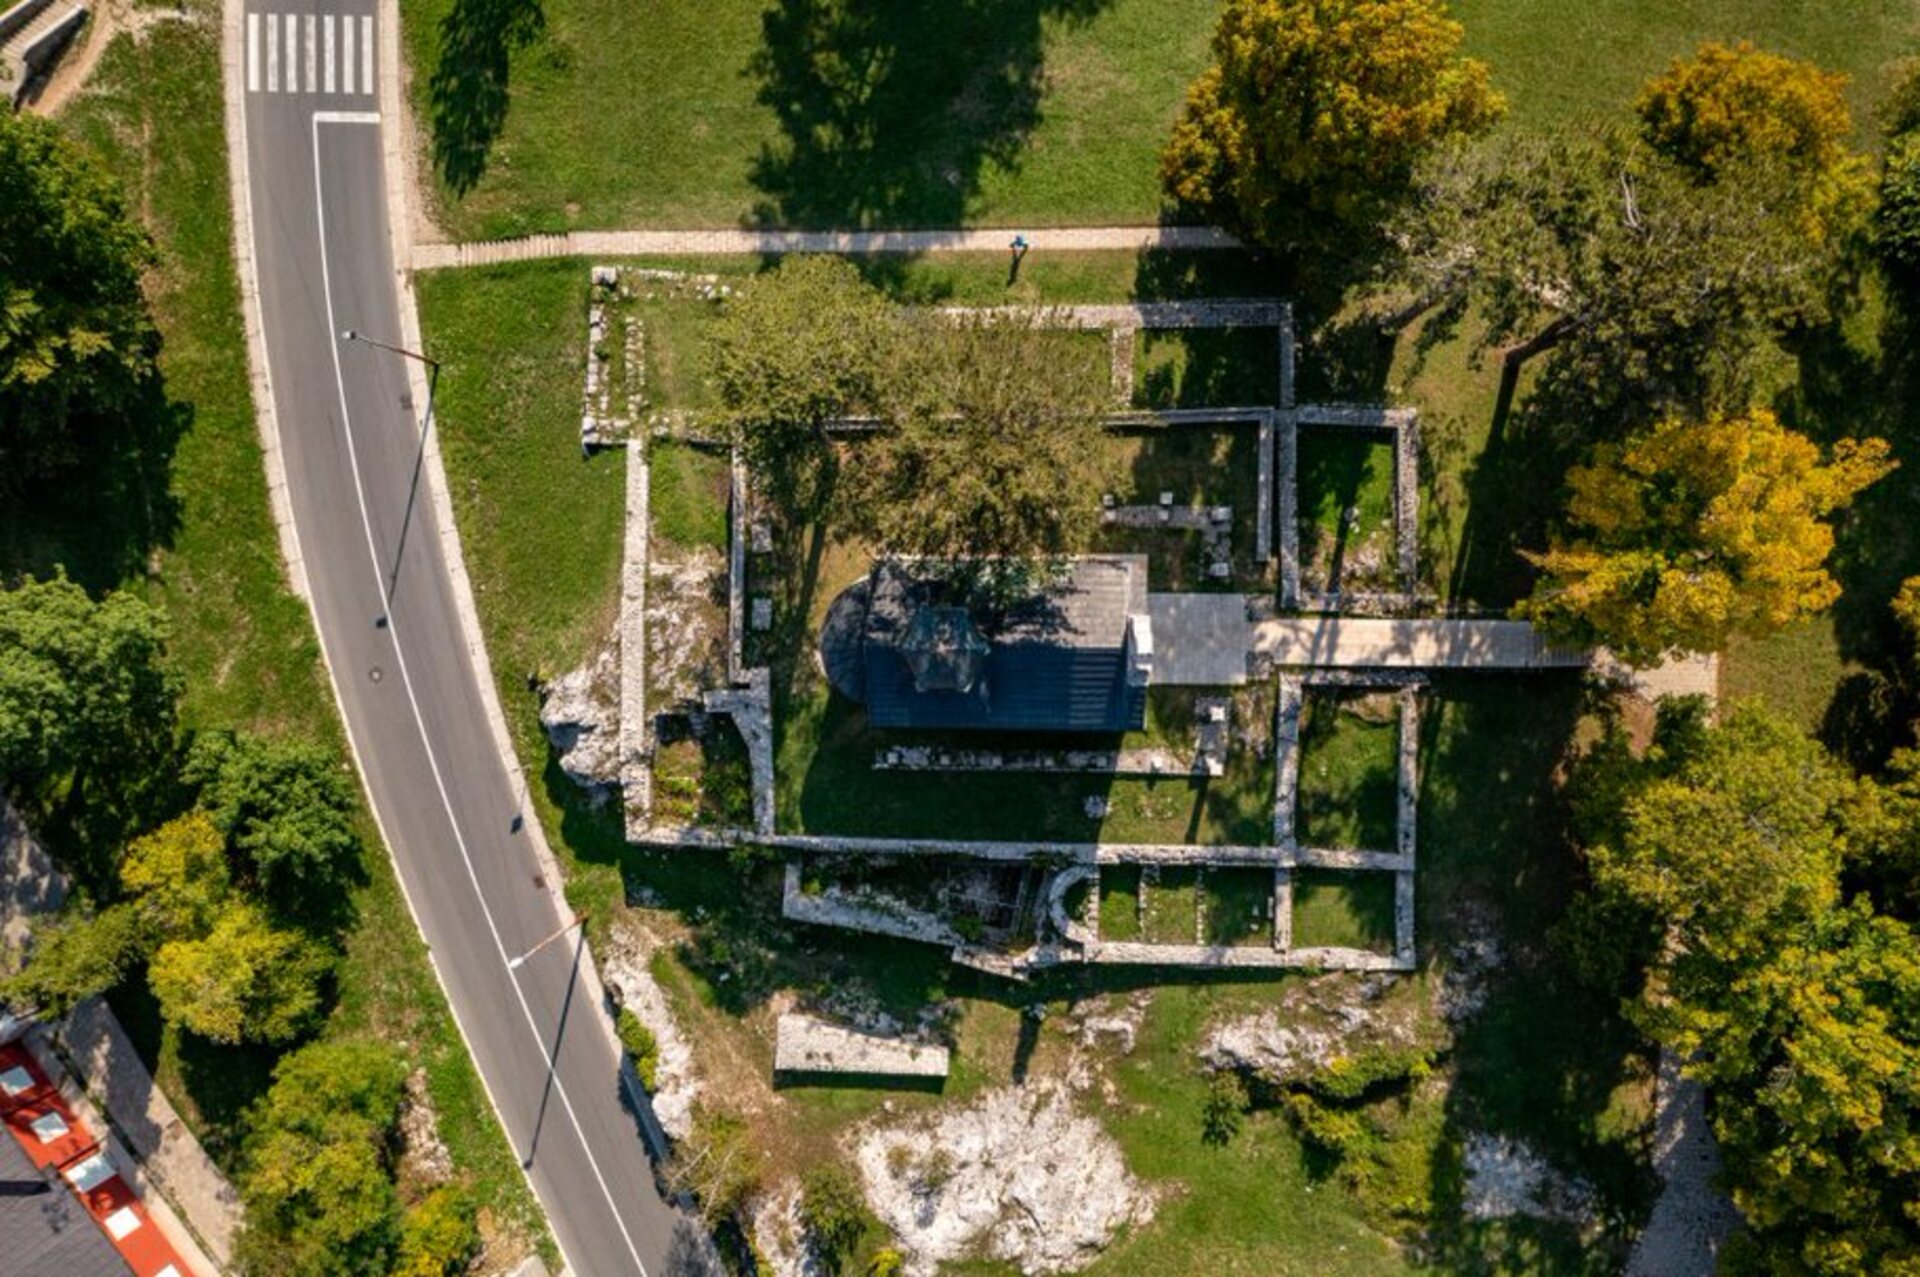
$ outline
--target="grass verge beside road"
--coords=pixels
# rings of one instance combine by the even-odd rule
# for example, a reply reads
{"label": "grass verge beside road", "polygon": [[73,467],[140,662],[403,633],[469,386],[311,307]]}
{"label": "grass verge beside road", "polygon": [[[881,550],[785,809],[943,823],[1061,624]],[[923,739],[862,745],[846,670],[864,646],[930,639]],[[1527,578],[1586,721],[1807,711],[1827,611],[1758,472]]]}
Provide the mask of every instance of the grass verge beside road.
{"label": "grass verge beside road", "polygon": [[[164,344],[160,359],[171,407],[185,420],[165,493],[135,498],[115,485],[108,460],[73,484],[0,514],[6,572],[42,572],[59,563],[92,591],[129,587],[166,609],[173,629],[173,653],[186,679],[181,718],[189,730],[235,729],[318,740],[348,757],[308,614],[284,583],[254,421],[231,240],[218,49],[218,7],[201,3],[182,20],[154,24],[138,39],[116,37],[87,91],[62,114],[62,124],[95,150],[125,185],[131,206],[152,230],[163,256],[147,287]],[[533,1243],[551,1252],[539,1214],[456,1030],[369,815],[359,821],[370,879],[354,899],[357,918],[336,976],[337,1001],[321,1032],[328,1037],[372,1036],[397,1045],[425,1072],[443,1140],[482,1207],[492,1257],[505,1264]],[[215,1047],[161,1026],[138,979],[115,1001],[167,1095],[216,1159],[232,1172],[249,1102],[267,1085],[270,1055]],[[148,545],[138,535],[159,500],[177,514],[170,532]]]}

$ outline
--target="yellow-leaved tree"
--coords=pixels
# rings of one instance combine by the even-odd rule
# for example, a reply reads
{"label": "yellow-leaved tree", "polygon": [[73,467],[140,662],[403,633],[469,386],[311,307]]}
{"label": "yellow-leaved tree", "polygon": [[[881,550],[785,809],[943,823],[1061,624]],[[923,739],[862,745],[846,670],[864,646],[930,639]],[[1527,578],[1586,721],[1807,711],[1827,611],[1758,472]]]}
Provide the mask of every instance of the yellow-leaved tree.
{"label": "yellow-leaved tree", "polygon": [[1485,63],[1456,56],[1464,32],[1440,0],[1228,0],[1213,39],[1214,63],[1190,88],[1185,109],[1161,158],[1162,182],[1169,197],[1265,246],[1285,250],[1346,245],[1393,207],[1409,188],[1415,164],[1443,140],[1486,131],[1505,111],[1504,99],[1492,88]]}
{"label": "yellow-leaved tree", "polygon": [[1790,177],[1804,202],[1806,232],[1816,240],[1843,234],[1865,217],[1871,207],[1872,173],[1866,159],[1849,148],[1854,122],[1844,94],[1847,76],[1763,50],[1744,40],[1733,46],[1709,41],[1646,84],[1637,105],[1647,143],[1702,181],[1712,182],[1743,169],[1773,169]]}
{"label": "yellow-leaved tree", "polygon": [[1533,592],[1516,610],[1560,642],[1606,645],[1631,663],[1651,664],[1670,651],[1715,651],[1732,635],[1762,635],[1833,603],[1840,589],[1825,567],[1835,539],[1826,518],[1894,467],[1885,440],[1841,440],[1826,459],[1814,442],[1783,427],[1769,410],[1696,422],[1675,418],[1619,443],[1604,443],[1570,473],[1566,524],[1543,554],[1526,555],[1542,572]]}

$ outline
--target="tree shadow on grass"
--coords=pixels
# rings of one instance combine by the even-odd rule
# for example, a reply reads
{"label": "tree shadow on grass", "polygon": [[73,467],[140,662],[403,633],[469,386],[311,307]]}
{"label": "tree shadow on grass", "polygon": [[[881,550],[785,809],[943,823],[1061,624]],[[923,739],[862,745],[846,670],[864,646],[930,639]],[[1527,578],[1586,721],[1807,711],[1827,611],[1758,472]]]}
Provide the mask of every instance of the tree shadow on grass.
{"label": "tree shadow on grass", "polygon": [[962,224],[977,194],[984,167],[1014,168],[1028,136],[1041,120],[1045,19],[1086,20],[1104,8],[1108,0],[778,0],[762,15],[763,42],[748,70],[759,81],[758,100],[776,114],[784,139],[764,148],[753,164],[752,180],[762,195],[751,216],[757,225],[787,227],[948,227]]}
{"label": "tree shadow on grass", "polygon": [[[1422,962],[1431,968],[1452,962],[1458,945],[1495,940],[1503,960],[1484,986],[1484,1002],[1457,1030],[1442,1134],[1431,1166],[1430,1256],[1444,1272],[1585,1273],[1618,1272],[1624,1245],[1651,1199],[1645,1131],[1622,1106],[1621,1095],[1651,1086],[1644,1044],[1620,1015],[1616,999],[1580,985],[1552,942],[1552,928],[1584,881],[1578,859],[1567,844],[1557,778],[1588,695],[1573,676],[1534,675],[1521,684],[1459,676],[1436,680],[1423,717],[1421,753],[1419,919]],[[1470,1135],[1482,1132],[1520,1139],[1558,1168],[1576,1172],[1596,1188],[1601,1236],[1586,1245],[1571,1225],[1523,1218],[1484,1220],[1465,1216],[1463,1152]]]}
{"label": "tree shadow on grass", "polygon": [[540,0],[455,0],[440,25],[439,48],[429,87],[435,165],[442,179],[455,194],[466,194],[485,173],[491,147],[504,127],[510,103],[510,55],[532,42],[545,27]]}
{"label": "tree shadow on grass", "polygon": [[180,525],[180,499],[171,489],[171,465],[179,440],[193,426],[193,407],[170,398],[163,378],[155,372],[135,388],[126,414],[114,420],[75,423],[75,429],[91,440],[84,455],[55,474],[16,485],[0,479],[0,581],[26,576],[46,577],[61,569],[94,597],[148,574],[154,552],[170,548]]}

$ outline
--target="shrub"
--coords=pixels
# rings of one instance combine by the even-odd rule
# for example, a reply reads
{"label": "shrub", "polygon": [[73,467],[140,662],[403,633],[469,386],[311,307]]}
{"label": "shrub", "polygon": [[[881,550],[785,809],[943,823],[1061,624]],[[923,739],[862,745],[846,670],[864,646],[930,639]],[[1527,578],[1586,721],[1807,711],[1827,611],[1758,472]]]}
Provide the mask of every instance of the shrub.
{"label": "shrub", "polygon": [[1227,1070],[1212,1074],[1202,1114],[1202,1139],[1209,1146],[1222,1147],[1230,1143],[1238,1134],[1245,1113],[1251,1104],[1245,1081],[1237,1071]]}
{"label": "shrub", "polygon": [[656,1035],[629,1009],[622,1007],[616,1018],[616,1034],[621,1044],[631,1058],[636,1073],[645,1090],[652,1092],[656,1086],[659,1050]]}
{"label": "shrub", "polygon": [[836,1269],[852,1254],[874,1220],[858,1187],[848,1172],[838,1164],[826,1163],[812,1168],[803,1177],[799,1215],[815,1249],[829,1266]]}
{"label": "shrub", "polygon": [[440,1187],[407,1212],[403,1220],[399,1254],[390,1277],[453,1277],[466,1271],[479,1245],[474,1204],[467,1194],[455,1187]]}
{"label": "shrub", "polygon": [[710,1226],[735,1215],[760,1183],[759,1163],[744,1124],[737,1118],[702,1107],[695,1109],[692,1133],[676,1146],[666,1169],[666,1182],[671,1192],[692,1195],[700,1216]]}

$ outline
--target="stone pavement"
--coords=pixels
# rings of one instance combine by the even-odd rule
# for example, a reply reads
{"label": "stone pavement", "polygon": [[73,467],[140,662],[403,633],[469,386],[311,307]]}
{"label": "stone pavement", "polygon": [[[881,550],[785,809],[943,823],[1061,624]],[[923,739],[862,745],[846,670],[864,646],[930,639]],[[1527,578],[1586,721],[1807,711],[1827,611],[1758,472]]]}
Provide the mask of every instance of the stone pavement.
{"label": "stone pavement", "polygon": [[1259,621],[1251,626],[1251,650],[1257,659],[1270,665],[1392,668],[1503,669],[1581,668],[1589,664],[1592,655],[1584,650],[1553,648],[1526,621],[1442,618],[1408,619],[1378,619],[1332,616],[1310,616]]}
{"label": "stone pavement", "polygon": [[1256,667],[1502,669],[1582,668],[1593,658],[1589,652],[1551,647],[1525,621],[1450,618],[1382,619],[1321,615],[1259,620],[1250,619],[1247,598],[1236,594],[1150,594],[1148,600],[1155,645],[1154,683],[1161,685],[1217,686],[1243,684]]}
{"label": "stone pavement", "polygon": [[[746,229],[590,231],[463,244],[415,244],[410,260],[414,270],[424,270],[560,257],[755,255],[800,252],[867,254],[917,254],[935,252],[1007,253],[1015,228],[972,228],[911,231],[791,231]],[[1237,249],[1238,240],[1213,227],[1148,225],[1144,226],[1070,227],[1022,231],[1034,253],[1108,251]]]}

